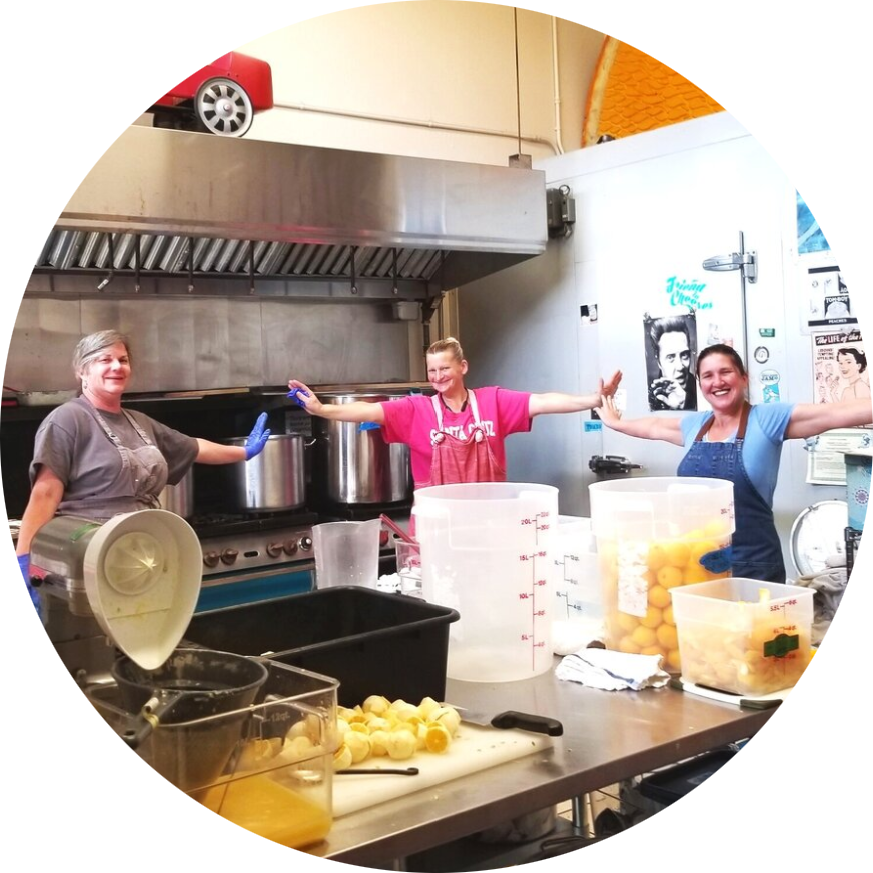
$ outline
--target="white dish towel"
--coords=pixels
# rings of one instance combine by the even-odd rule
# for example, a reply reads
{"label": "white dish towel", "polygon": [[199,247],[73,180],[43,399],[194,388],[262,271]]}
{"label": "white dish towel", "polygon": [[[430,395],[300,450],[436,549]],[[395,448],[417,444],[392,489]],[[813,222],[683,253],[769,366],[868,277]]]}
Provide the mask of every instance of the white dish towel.
{"label": "white dish towel", "polygon": [[608,690],[639,690],[649,687],[662,687],[668,683],[670,675],[661,669],[661,655],[630,654],[598,648],[585,648],[564,657],[555,669],[556,675],[559,679],[579,682],[587,686]]}

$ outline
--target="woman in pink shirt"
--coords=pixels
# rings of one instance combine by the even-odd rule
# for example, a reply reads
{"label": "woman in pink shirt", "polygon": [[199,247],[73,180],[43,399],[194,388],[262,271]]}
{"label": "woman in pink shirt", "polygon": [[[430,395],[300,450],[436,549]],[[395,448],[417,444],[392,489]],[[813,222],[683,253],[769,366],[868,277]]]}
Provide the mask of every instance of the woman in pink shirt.
{"label": "woman in pink shirt", "polygon": [[385,442],[405,443],[409,446],[414,487],[471,482],[506,481],[505,438],[513,433],[530,431],[533,417],[543,414],[579,412],[601,406],[601,395],[612,396],[622,378],[618,370],[606,385],[601,378],[597,391],[587,395],[576,395],[554,392],[536,394],[493,387],[467,389],[464,379],[470,367],[457,340],[452,337],[433,343],[426,352],[427,378],[435,392],[434,396],[414,395],[379,403],[361,401],[345,404],[322,404],[308,386],[298,380],[290,380],[288,386],[308,413],[333,420],[380,425]]}

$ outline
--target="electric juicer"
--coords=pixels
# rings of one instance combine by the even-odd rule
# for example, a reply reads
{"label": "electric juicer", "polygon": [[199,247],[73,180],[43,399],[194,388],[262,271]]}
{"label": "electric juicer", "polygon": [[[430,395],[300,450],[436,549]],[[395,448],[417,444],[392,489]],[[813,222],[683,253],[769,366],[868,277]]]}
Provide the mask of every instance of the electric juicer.
{"label": "electric juicer", "polygon": [[92,763],[85,751],[85,707],[81,691],[93,686],[114,683],[113,668],[120,651],[146,671],[158,669],[170,657],[188,626],[199,594],[202,571],[200,543],[185,519],[161,509],[147,509],[115,516],[103,524],[76,516],[59,516],[44,524],[33,538],[30,553],[31,583],[39,589],[43,612],[42,648],[37,660],[37,698],[18,713],[18,726],[37,734],[32,749],[12,773],[11,794],[22,821],[40,830],[66,834],[97,834],[97,814]]}

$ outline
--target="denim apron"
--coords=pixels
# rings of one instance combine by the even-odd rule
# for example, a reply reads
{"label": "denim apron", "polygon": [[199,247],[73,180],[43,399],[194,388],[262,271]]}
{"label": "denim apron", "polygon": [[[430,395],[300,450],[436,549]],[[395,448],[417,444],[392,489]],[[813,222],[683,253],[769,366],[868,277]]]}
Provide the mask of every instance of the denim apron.
{"label": "denim apron", "polygon": [[714,416],[709,418],[701,428],[688,452],[679,465],[677,472],[679,476],[701,477],[726,479],[733,483],[736,526],[731,545],[733,576],[780,583],[787,581],[780,540],[775,525],[772,509],[754,486],[743,464],[742,451],[751,405],[745,403],[735,442],[708,442],[703,439],[714,423]]}

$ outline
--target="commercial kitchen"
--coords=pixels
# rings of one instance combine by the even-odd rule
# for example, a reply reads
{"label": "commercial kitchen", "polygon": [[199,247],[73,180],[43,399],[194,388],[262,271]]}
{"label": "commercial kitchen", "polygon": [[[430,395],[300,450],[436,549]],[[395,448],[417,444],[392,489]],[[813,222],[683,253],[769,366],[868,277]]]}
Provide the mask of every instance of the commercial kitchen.
{"label": "commercial kitchen", "polygon": [[[196,536],[200,582],[194,616],[184,636],[214,649],[228,648],[233,616],[276,614],[282,605],[318,592],[314,530],[319,524],[388,518],[406,529],[413,505],[407,458],[372,435],[310,419],[286,396],[285,381],[298,372],[335,402],[428,391],[420,354],[434,338],[459,332],[478,383],[584,392],[602,373],[622,367],[629,413],[646,411],[642,316],[662,301],[694,302],[700,334],[732,339],[748,358],[754,403],[777,384],[784,399],[813,396],[813,328],[796,301],[808,268],[796,252],[796,194],[772,159],[731,116],[719,113],[667,128],[537,161],[536,168],[476,164],[215,136],[136,125],[125,131],[84,180],[44,242],[15,324],[4,384],[14,386],[15,402],[2,412],[3,483],[9,519],[20,518],[28,493],[27,469],[36,425],[72,388],[67,352],[80,335],[111,324],[135,337],[138,375],[126,403],[182,430],[218,440],[242,439],[256,413],[267,410],[277,450],[265,456],[255,489],[234,470],[199,470],[166,494],[166,504]],[[305,847],[312,855],[369,866],[414,869],[483,869],[527,859],[512,846],[489,850],[470,837],[564,802],[572,806],[571,824],[557,833],[577,837],[591,825],[590,793],[750,739],[773,716],[778,706],[743,706],[670,687],[613,693],[558,679],[551,669],[511,683],[466,681],[449,674],[440,697],[461,709],[534,712],[561,722],[561,735],[530,734],[531,753],[423,789],[391,793],[345,813],[339,806],[351,777],[333,774],[333,820],[323,840]],[[553,486],[564,518],[591,518],[590,485],[603,480],[673,476],[679,455],[613,434],[587,414],[546,418],[508,442],[510,481]],[[775,507],[789,569],[823,549],[813,524],[799,546],[797,521],[819,503],[835,548],[858,547],[828,515],[847,495],[843,482],[811,482],[809,446],[786,445]],[[109,670],[116,654],[93,618],[74,554],[66,585],[49,604],[49,635],[65,667],[81,685]],[[707,273],[702,262],[723,250],[758,268]],[[386,688],[354,689],[346,678],[337,693],[348,708],[368,695],[402,696]],[[381,528],[379,572],[396,569],[390,527]],[[379,458],[356,457],[350,445],[366,439]],[[435,605],[389,595],[412,613]],[[457,622],[446,606],[440,633],[450,634]],[[719,189],[701,191],[700,178],[719,178]],[[415,684],[407,699],[430,692]],[[246,655],[278,649],[274,642]]]}

